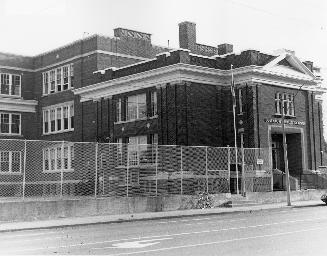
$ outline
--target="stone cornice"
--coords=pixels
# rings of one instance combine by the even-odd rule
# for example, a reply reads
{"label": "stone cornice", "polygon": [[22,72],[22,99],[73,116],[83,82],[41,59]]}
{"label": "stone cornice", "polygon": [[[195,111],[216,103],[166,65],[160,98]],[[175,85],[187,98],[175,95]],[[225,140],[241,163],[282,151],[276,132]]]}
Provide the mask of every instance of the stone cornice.
{"label": "stone cornice", "polygon": [[13,98],[6,98],[0,97],[0,110],[10,111],[17,112],[24,112],[35,113],[36,111],[37,101],[33,100],[28,100]]}
{"label": "stone cornice", "polygon": [[[180,83],[184,81],[214,85],[229,86],[231,81],[231,70],[220,70],[181,63],[171,65],[119,78],[98,83],[74,90],[74,94],[81,96],[81,101],[86,101],[91,99],[95,99],[99,97],[107,97],[107,96],[154,86],[167,83]],[[236,84],[250,82],[257,82],[265,84],[272,84],[274,85],[297,89],[303,84],[311,86],[316,85],[316,82],[308,77],[298,76],[281,74],[267,70],[263,70],[261,66],[255,66],[250,66],[233,69],[234,79]]]}

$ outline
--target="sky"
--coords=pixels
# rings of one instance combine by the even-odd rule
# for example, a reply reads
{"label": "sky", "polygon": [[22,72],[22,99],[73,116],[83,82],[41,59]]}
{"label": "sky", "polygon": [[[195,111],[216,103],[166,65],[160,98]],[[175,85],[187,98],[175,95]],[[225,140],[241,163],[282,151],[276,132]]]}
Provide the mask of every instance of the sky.
{"label": "sky", "polygon": [[[222,43],[230,43],[234,45],[234,51],[238,52],[245,49],[256,49],[268,53],[281,48],[293,50],[302,61],[308,60],[313,61],[315,66],[321,67],[323,75],[327,77],[327,0],[200,0],[74,0],[0,0],[0,22],[1,26],[0,51],[31,56],[47,51],[95,33],[113,36],[113,28],[122,27],[152,34],[152,44],[167,46],[169,41],[170,47],[178,48],[178,23],[185,21],[191,21],[196,23],[198,43],[216,46]],[[327,125],[327,97],[325,94],[323,109],[324,120]],[[327,140],[327,126],[325,127],[325,136]]]}

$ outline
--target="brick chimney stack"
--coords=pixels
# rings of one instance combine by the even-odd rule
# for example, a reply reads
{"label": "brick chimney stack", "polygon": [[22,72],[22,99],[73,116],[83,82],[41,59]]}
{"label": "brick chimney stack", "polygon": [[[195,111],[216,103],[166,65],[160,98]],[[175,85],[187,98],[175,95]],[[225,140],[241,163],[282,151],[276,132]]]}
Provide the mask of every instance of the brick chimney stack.
{"label": "brick chimney stack", "polygon": [[196,46],[196,24],[192,22],[186,21],[179,23],[179,44],[180,48],[187,49],[194,51]]}
{"label": "brick chimney stack", "polygon": [[234,52],[233,51],[233,45],[231,44],[224,43],[226,44],[222,44],[218,45],[218,55],[224,55],[230,53]]}

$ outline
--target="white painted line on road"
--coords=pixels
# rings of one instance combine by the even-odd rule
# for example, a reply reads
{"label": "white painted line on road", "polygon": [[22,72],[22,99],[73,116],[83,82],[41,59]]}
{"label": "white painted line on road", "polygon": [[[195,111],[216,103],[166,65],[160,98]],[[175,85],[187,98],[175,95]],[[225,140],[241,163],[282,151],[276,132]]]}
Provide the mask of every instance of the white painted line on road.
{"label": "white painted line on road", "polygon": [[174,221],[161,221],[156,223],[164,224],[180,222],[188,222],[199,221],[208,220],[212,220],[219,219],[216,221],[222,222],[226,221],[227,222],[232,221],[243,220],[245,219],[230,219],[224,218],[226,219],[221,219],[221,217],[211,217],[206,218],[201,218],[189,219]]}
{"label": "white painted line on road", "polygon": [[[296,220],[279,222],[263,224],[248,226],[235,227],[229,228],[217,229],[207,230],[188,232],[179,233],[167,234],[151,236],[140,237],[130,238],[120,239],[105,241],[101,241],[85,243],[79,243],[75,244],[58,246],[46,247],[31,248],[12,251],[15,252],[20,252],[35,251],[51,249],[67,248],[72,247],[85,246],[90,245],[103,244],[115,242],[126,241],[145,239],[162,238],[166,237],[183,236],[197,234],[207,233],[214,232],[218,232],[234,230],[238,230],[250,228],[254,228],[270,226],[283,224],[294,223],[309,221],[323,220],[327,220],[327,217],[323,218],[318,218],[308,219]],[[103,249],[101,248],[90,248],[93,249]]]}
{"label": "white painted line on road", "polygon": [[[10,241],[12,243],[14,242],[15,243],[30,242],[42,240],[41,241],[47,240],[60,239],[66,239],[68,238],[67,235],[62,235],[64,236],[48,237],[43,236],[38,238],[34,238],[18,240]],[[8,241],[4,241],[0,240],[0,247],[3,244],[7,245],[8,243]]]}
{"label": "white painted line on road", "polygon": [[30,234],[32,233],[24,234],[0,234],[0,239],[5,239],[20,237],[28,236],[28,237],[32,236],[45,235],[50,234],[63,233],[63,231],[59,232],[60,231],[51,231],[47,232],[34,233]]}
{"label": "white painted line on road", "polygon": [[246,240],[262,238],[279,236],[284,235],[288,235],[292,234],[305,232],[318,230],[325,229],[325,227],[318,227],[320,228],[305,229],[294,231],[277,233],[273,234],[257,236],[255,236],[240,238],[231,239],[218,241],[205,243],[201,243],[188,245],[177,246],[161,248],[157,249],[147,250],[132,252],[126,252],[114,254],[107,254],[107,256],[111,256],[130,255],[141,254],[157,252],[161,251],[165,251],[177,249],[189,248],[201,246],[205,246],[217,244],[227,243]]}
{"label": "white painted line on road", "polygon": [[129,242],[117,243],[112,244],[113,247],[111,248],[124,248],[122,249],[131,248],[142,248],[158,244],[163,240],[169,240],[173,239],[168,237],[166,238],[161,238],[146,240],[142,240]]}
{"label": "white painted line on road", "polygon": [[221,222],[229,223],[232,222],[243,221],[248,219],[242,218],[244,219],[239,219],[225,220],[209,221],[205,222],[201,222],[189,223],[185,224],[186,226],[199,225],[204,224],[208,224],[212,223],[215,224]]}

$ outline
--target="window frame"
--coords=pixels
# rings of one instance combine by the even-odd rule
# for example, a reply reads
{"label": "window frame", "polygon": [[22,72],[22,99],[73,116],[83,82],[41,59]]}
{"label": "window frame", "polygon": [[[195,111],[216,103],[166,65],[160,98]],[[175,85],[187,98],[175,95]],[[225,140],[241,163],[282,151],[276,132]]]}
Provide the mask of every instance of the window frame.
{"label": "window frame", "polygon": [[[75,171],[74,170],[74,158],[75,160],[74,153],[75,155],[74,147],[74,143],[69,142],[69,143],[63,142],[65,143],[59,143],[55,145],[49,146],[51,147],[46,147],[42,149],[42,172],[45,173],[71,172]],[[66,163],[65,160],[68,159],[67,162],[67,168],[65,168]],[[67,152],[67,156],[66,158],[65,152]],[[55,168],[52,168],[52,164],[53,166]],[[60,156],[60,158],[57,157]]]}
{"label": "window frame", "polygon": [[[74,131],[74,103],[72,102],[65,102],[67,103],[58,104],[49,106],[42,109],[43,116],[42,123],[43,131],[43,135],[55,134],[60,133]],[[62,127],[58,127],[59,122],[58,121],[58,110],[61,112],[60,117],[60,126]],[[67,121],[65,124],[65,113],[65,109],[67,109]],[[54,121],[54,131],[52,131],[51,121]],[[54,120],[51,119],[52,116],[51,113],[55,113],[52,115],[54,116]],[[67,122],[67,128],[64,127]]]}
{"label": "window frame", "polygon": [[[22,80],[22,76],[18,74],[6,73],[0,73],[0,95],[3,95],[13,97],[21,97],[21,92]],[[8,76],[8,93],[2,93],[2,88],[3,82],[2,84],[3,79],[1,78],[4,76]],[[15,79],[14,77],[19,77],[19,84],[18,88],[19,92],[18,94],[13,94],[13,88],[15,88],[16,87],[14,83]],[[15,89],[14,91],[16,91]]]}
{"label": "window frame", "polygon": [[294,94],[292,93],[284,93],[276,92],[275,95],[275,115],[279,115],[279,116],[283,115],[286,117],[296,117],[295,113],[294,98]]}
{"label": "window frame", "polygon": [[116,100],[116,105],[115,103],[116,110],[115,108],[116,112],[116,121],[114,122],[122,122],[122,99],[120,98]]}
{"label": "window frame", "polygon": [[[126,121],[129,121],[142,120],[147,118],[147,108],[146,93],[142,93],[133,95],[127,97],[126,104]],[[140,112],[141,114],[140,106],[142,104],[145,110],[145,112],[141,117]],[[136,110],[130,111],[130,108],[136,106]],[[140,102],[141,97],[145,99],[145,101],[141,103]],[[133,116],[131,118],[130,115],[131,111],[133,114]],[[129,99],[131,98],[136,98],[132,100],[130,101]],[[135,113],[135,118],[134,115],[134,111]]]}
{"label": "window frame", "polygon": [[158,113],[156,112],[158,112],[157,99],[157,92],[155,91],[151,91],[150,94],[150,109],[151,107],[150,113],[150,117],[157,117]]}
{"label": "window frame", "polygon": [[[22,130],[21,125],[21,114],[19,113],[4,112],[0,112],[0,135],[13,136],[17,136],[21,135]],[[2,132],[2,117],[3,113],[5,115],[9,115],[8,129],[8,133],[6,133]],[[19,133],[13,133],[12,130],[13,121],[12,116],[15,115],[19,116]]]}
{"label": "window frame", "polygon": [[241,114],[243,114],[243,92],[242,88],[239,88],[238,91],[238,96],[239,112]]}
{"label": "window frame", "polygon": [[[22,152],[20,151],[13,151],[3,150],[5,151],[0,151],[0,175],[9,175],[7,174],[13,175],[22,174]],[[8,172],[2,171],[2,162],[3,164],[2,157],[2,153],[8,153]],[[19,172],[13,172],[13,163],[18,161],[13,161],[14,155],[14,153],[19,153]]]}
{"label": "window frame", "polygon": [[74,65],[75,64],[71,63],[65,65],[54,68],[44,72],[42,72],[42,85],[43,91],[42,89],[43,95],[41,96],[45,96],[47,95],[65,91],[75,88],[73,83],[74,79]]}
{"label": "window frame", "polygon": [[[148,140],[147,135],[141,135],[137,136],[132,136],[128,138],[128,143],[127,147],[128,153],[128,158],[129,156],[128,162],[130,166],[139,166],[140,164],[140,160],[142,156],[143,153],[148,151]],[[133,140],[137,143],[131,143],[131,142]],[[144,143],[141,141],[145,139],[145,143]],[[131,156],[135,158],[131,160]],[[132,152],[132,156],[131,154]]]}

